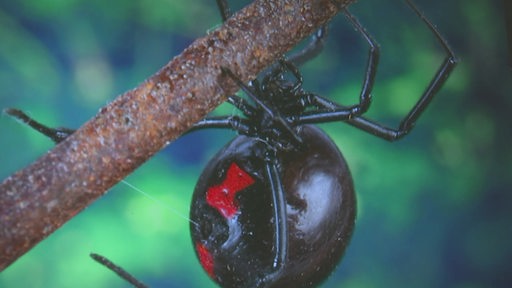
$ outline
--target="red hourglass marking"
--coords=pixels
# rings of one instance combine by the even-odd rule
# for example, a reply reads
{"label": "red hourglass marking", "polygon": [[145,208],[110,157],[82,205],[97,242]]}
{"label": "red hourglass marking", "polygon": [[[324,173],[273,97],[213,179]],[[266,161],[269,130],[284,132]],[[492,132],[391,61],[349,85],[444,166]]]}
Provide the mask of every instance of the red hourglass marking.
{"label": "red hourglass marking", "polygon": [[203,268],[208,274],[211,278],[214,278],[214,264],[213,257],[207,248],[202,244],[197,242],[196,246],[196,250],[198,254],[198,257]]}
{"label": "red hourglass marking", "polygon": [[248,186],[254,183],[255,181],[249,174],[240,168],[237,164],[233,162],[228,169],[225,180],[221,183],[208,189],[206,196],[207,203],[218,210],[225,218],[232,218],[239,209],[238,204],[235,200],[236,194]]}

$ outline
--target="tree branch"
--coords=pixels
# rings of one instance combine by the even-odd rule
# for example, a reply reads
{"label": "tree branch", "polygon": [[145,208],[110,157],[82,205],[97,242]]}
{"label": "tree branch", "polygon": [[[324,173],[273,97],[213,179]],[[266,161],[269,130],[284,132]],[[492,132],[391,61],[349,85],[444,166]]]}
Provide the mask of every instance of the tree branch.
{"label": "tree branch", "polygon": [[[169,143],[210,112],[229,95],[237,91],[238,87],[232,80],[221,73],[221,67],[228,68],[244,81],[254,78],[259,72],[338,12],[332,0],[257,0],[226,21],[225,25],[197,40],[159,71],[134,89],[125,93],[100,111],[97,115],[60,144],[29,166],[5,179],[0,185],[0,271],[6,267],[70,219]],[[355,0],[337,0],[341,9]]]}

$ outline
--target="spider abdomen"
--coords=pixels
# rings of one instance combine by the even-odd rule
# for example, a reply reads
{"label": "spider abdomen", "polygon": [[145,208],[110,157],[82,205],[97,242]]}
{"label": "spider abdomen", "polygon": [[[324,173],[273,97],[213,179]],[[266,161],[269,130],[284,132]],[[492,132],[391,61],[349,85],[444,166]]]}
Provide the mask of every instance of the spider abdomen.
{"label": "spider abdomen", "polygon": [[339,262],[348,243],[353,230],[356,208],[352,179],[347,164],[336,146],[326,134],[314,126],[302,126],[296,131],[306,145],[304,149],[281,152],[277,155],[282,184],[285,194],[287,222],[287,255],[282,267],[276,275],[268,278],[274,272],[273,263],[275,252],[275,223],[270,185],[265,176],[265,156],[269,146],[255,137],[238,136],[228,144],[210,161],[200,177],[193,196],[191,210],[191,225],[192,238],[202,265],[212,278],[223,287],[254,287],[263,285],[273,287],[310,287],[323,281]]}

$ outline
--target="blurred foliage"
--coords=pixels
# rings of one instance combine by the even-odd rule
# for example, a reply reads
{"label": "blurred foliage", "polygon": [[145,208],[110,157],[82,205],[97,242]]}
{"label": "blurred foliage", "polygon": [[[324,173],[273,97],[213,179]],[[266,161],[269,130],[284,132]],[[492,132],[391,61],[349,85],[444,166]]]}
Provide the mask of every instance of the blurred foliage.
{"label": "blurred foliage", "polygon": [[[512,201],[510,177],[512,159],[510,123],[512,81],[510,67],[506,67],[506,41],[500,1],[435,1],[417,0],[418,4],[448,39],[462,61],[411,134],[404,140],[391,144],[339,123],[321,125],[337,143],[350,164],[357,188],[359,213],[356,231],[343,261],[323,287],[509,287],[512,281],[509,264],[512,254]],[[99,108],[155,72],[196,38],[221,22],[214,1],[198,0],[181,1],[147,0],[112,1],[84,0],[23,0],[0,2],[0,108],[17,107],[48,125],[76,127],[94,115]],[[180,138],[125,180],[158,200],[151,200],[122,183],[0,274],[0,287],[125,287],[126,283],[88,257],[89,252],[104,254],[153,287],[213,287],[195,258],[190,241],[186,216],[195,181],[209,158],[235,134],[228,131],[202,131]],[[423,23],[400,1],[359,1],[350,8],[381,45],[382,52],[372,108],[368,116],[392,125],[397,123],[423,91],[443,59],[441,49]],[[307,89],[348,104],[356,101],[364,72],[368,46],[341,15],[332,22],[328,41],[324,53],[302,67]],[[52,147],[52,142],[5,116],[0,116],[0,179],[4,178],[33,161]],[[233,108],[223,105],[219,113],[233,113]],[[238,1],[232,1],[236,11],[242,4]]]}

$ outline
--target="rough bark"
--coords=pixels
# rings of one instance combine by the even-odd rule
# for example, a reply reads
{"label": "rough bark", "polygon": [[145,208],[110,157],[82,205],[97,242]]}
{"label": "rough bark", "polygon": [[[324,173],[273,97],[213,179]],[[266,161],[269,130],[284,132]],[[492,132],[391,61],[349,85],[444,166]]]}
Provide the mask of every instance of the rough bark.
{"label": "rough bark", "polygon": [[[0,271],[6,267],[78,213],[157,152],[187,130],[191,125],[204,117],[225,99],[225,95],[233,94],[239,89],[230,78],[222,74],[220,67],[227,67],[244,81],[251,79],[277,58],[334,16],[339,9],[329,0],[257,0],[230,18],[223,26],[194,42],[179,55],[136,88],[121,95],[64,141],[29,166],[5,179],[0,185]],[[337,0],[342,8],[355,0]]]}

